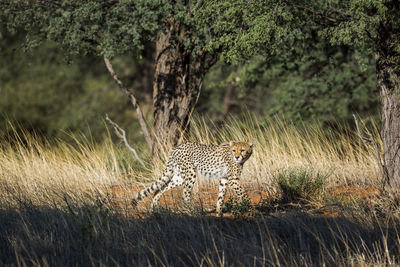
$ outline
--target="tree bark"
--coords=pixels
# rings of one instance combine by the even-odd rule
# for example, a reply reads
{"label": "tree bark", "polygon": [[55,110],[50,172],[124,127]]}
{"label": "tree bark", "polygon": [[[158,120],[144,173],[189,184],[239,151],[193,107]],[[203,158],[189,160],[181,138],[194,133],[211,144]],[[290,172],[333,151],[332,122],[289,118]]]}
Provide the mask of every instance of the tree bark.
{"label": "tree bark", "polygon": [[205,75],[209,69],[215,62],[217,58],[216,54],[210,54],[206,52],[199,52],[194,55],[192,50],[185,47],[184,41],[188,34],[179,22],[170,20],[168,29],[158,37],[156,44],[156,66],[153,89],[154,123],[154,136],[157,140],[152,143],[164,146],[170,144],[176,146],[181,138],[186,136],[188,132],[190,124],[190,118],[194,108],[198,100],[202,83]]}
{"label": "tree bark", "polygon": [[377,86],[379,90],[382,112],[382,127],[381,132],[383,143],[383,154],[384,170],[383,177],[391,193],[400,193],[400,82],[399,75],[395,70],[396,62],[395,58],[399,58],[391,39],[394,29],[390,24],[381,23],[379,27],[375,45]]}

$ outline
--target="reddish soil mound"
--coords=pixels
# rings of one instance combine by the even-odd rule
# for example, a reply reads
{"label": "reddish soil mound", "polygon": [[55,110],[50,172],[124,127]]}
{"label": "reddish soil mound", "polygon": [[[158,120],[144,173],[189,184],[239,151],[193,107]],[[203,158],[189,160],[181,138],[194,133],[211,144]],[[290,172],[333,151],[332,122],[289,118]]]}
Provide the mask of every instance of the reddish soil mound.
{"label": "reddish soil mound", "polygon": [[329,217],[338,217],[343,216],[341,205],[344,203],[348,203],[352,201],[366,201],[372,205],[375,203],[376,198],[380,196],[381,194],[379,189],[375,187],[369,186],[364,187],[352,185],[347,186],[340,186],[333,188],[328,191],[333,198],[338,200],[336,204],[325,206],[318,209],[316,213],[320,216]]}
{"label": "reddish soil mound", "polygon": [[334,188],[330,191],[337,197],[342,197],[343,199],[348,201],[354,199],[367,199],[380,196],[380,192],[378,188],[370,186],[366,187],[348,186],[339,186]]}

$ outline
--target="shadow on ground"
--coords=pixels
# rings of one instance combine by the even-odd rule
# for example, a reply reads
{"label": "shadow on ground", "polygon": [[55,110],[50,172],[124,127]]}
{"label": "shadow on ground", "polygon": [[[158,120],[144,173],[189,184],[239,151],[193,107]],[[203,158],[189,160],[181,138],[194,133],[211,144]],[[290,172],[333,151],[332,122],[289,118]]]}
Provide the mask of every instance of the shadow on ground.
{"label": "shadow on ground", "polygon": [[219,265],[273,265],[278,264],[295,266],[316,265],[350,265],[360,263],[378,263],[385,264],[396,260],[399,255],[399,221],[392,219],[383,223],[375,219],[367,220],[363,223],[344,217],[327,217],[296,211],[265,214],[252,218],[218,218],[210,216],[192,216],[165,211],[149,214],[142,218],[127,217],[101,204],[89,205],[68,205],[64,207],[38,207],[26,203],[18,210],[0,208],[0,265],[42,265],[59,266],[120,265],[124,266],[153,265],[176,266]]}

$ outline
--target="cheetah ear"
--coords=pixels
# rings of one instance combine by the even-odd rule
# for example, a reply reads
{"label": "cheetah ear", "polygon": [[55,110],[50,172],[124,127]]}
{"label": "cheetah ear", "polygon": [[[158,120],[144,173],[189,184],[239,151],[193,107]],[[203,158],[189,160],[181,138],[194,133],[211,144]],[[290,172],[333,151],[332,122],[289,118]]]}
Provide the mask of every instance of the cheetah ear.
{"label": "cheetah ear", "polygon": [[250,141],[249,144],[249,145],[252,149],[253,145],[253,141]]}
{"label": "cheetah ear", "polygon": [[230,141],[229,144],[229,146],[233,146],[233,141]]}

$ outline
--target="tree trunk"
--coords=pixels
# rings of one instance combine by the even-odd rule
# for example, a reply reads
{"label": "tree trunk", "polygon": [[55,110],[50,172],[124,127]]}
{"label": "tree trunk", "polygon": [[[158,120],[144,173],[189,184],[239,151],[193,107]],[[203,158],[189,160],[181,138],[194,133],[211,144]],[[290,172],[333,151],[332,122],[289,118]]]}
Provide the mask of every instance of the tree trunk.
{"label": "tree trunk", "polygon": [[168,144],[177,145],[180,139],[188,133],[191,115],[199,97],[202,83],[205,75],[209,68],[215,63],[217,56],[216,54],[211,55],[205,52],[200,52],[194,56],[191,49],[185,48],[184,41],[186,33],[184,27],[178,22],[170,20],[169,28],[162,34],[158,38],[156,45],[156,66],[153,89],[154,123],[154,135],[156,139],[154,145],[164,146]]}
{"label": "tree trunk", "polygon": [[383,155],[384,171],[383,176],[390,188],[388,189],[393,193],[400,193],[400,82],[399,75],[395,71],[396,62],[395,58],[398,56],[392,43],[393,41],[391,38],[394,29],[388,24],[382,23],[378,30],[378,35],[375,43],[376,47],[376,66],[377,84],[379,91],[382,110],[382,127],[381,132],[383,143]]}

